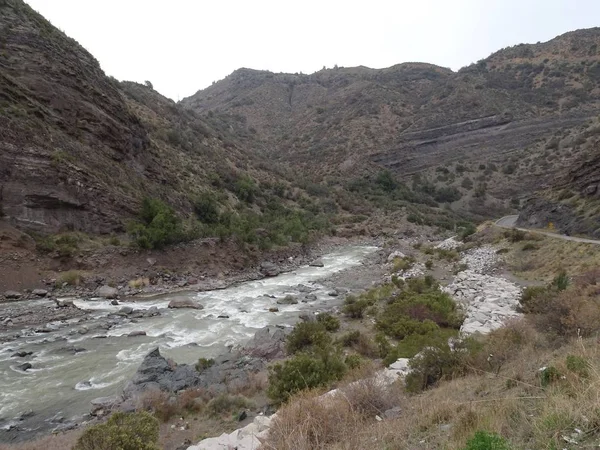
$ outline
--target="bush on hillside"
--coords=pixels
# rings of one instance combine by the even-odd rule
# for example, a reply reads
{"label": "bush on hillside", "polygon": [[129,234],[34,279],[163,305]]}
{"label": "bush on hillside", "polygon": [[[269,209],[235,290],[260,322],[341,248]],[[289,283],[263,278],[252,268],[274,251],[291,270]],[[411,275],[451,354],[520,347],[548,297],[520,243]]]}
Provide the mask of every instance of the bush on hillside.
{"label": "bush on hillside", "polygon": [[490,433],[486,431],[477,431],[473,437],[469,440],[463,450],[511,450],[511,446],[509,444],[505,439],[498,435],[494,433]]}
{"label": "bush on hillside", "polygon": [[357,298],[354,296],[350,295],[346,297],[342,310],[344,314],[351,318],[358,319],[363,318],[365,312],[368,307],[372,305],[367,299],[363,298]]}
{"label": "bush on hillside", "polygon": [[334,381],[340,380],[346,372],[347,368],[338,352],[331,349],[323,349],[313,355],[300,353],[281,364],[275,364],[270,370],[267,394],[276,404],[280,404],[288,400],[291,395],[303,390],[325,386]]}
{"label": "bush on hillside", "polygon": [[159,421],[147,412],[140,412],[129,414],[118,412],[110,417],[106,423],[95,425],[87,428],[78,440],[73,450],[159,450],[158,442],[159,432]]}
{"label": "bush on hillside", "polygon": [[181,220],[172,208],[160,200],[151,198],[145,198],[142,203],[138,222],[133,222],[128,225],[128,231],[137,245],[142,248],[147,249],[155,249],[165,247],[163,246],[181,241],[184,237],[183,229]]}
{"label": "bush on hillside", "polygon": [[322,323],[326,331],[331,332],[335,332],[339,330],[340,326],[340,320],[329,313],[321,313],[317,315],[317,322]]}
{"label": "bush on hillside", "polygon": [[217,201],[215,197],[212,193],[203,193],[196,198],[193,202],[193,206],[194,212],[199,221],[206,224],[215,224],[219,222],[220,215]]}
{"label": "bush on hillside", "polygon": [[318,347],[320,348],[324,348],[330,345],[332,341],[331,337],[327,332],[325,325],[320,322],[302,322],[297,324],[287,338],[286,347],[288,354],[294,354],[300,351]]}

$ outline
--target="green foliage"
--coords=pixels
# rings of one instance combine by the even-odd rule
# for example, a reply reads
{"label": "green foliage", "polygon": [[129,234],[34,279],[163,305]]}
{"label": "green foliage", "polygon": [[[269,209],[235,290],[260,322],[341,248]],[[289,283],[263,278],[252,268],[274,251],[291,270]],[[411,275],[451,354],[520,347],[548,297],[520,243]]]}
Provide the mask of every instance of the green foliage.
{"label": "green foliage", "polygon": [[397,182],[394,178],[390,171],[386,170],[379,173],[375,181],[383,190],[387,192],[391,192],[395,190],[398,186]]}
{"label": "green foliage", "polygon": [[438,381],[464,375],[468,369],[468,358],[474,353],[478,346],[475,340],[468,338],[454,344],[454,349],[451,349],[446,342],[439,346],[425,348],[416,356],[410,360],[409,365],[411,370],[405,379],[406,388],[408,392],[420,392],[436,384]]}
{"label": "green foliage", "polygon": [[570,283],[570,281],[569,277],[566,272],[563,270],[553,279],[552,284],[552,286],[558,291],[562,291],[567,289]]}
{"label": "green foliage", "polygon": [[202,223],[209,224],[215,224],[219,222],[220,215],[217,200],[213,193],[203,193],[194,200],[193,205],[194,212],[196,216]]}
{"label": "green foliage", "polygon": [[432,269],[434,264],[432,260],[430,259],[428,259],[425,263],[425,265],[426,269],[430,270]]}
{"label": "green foliage", "polygon": [[459,234],[459,237],[463,240],[472,235],[477,231],[475,224],[474,224],[470,222],[466,222],[461,224],[460,225],[458,230]]}
{"label": "green foliage", "polygon": [[332,349],[322,349],[314,355],[302,353],[296,355],[282,364],[275,364],[270,370],[267,394],[276,404],[280,404],[288,400],[290,396],[302,390],[325,386],[334,381],[340,380],[346,372],[347,368],[338,352]]}
{"label": "green foliage", "polygon": [[324,348],[331,344],[332,340],[326,330],[326,326],[320,322],[299,322],[294,328],[292,332],[287,336],[286,349],[289,354],[294,354],[300,351],[310,349],[315,347]]}
{"label": "green foliage", "polygon": [[535,244],[531,242],[527,242],[523,244],[522,249],[524,251],[538,250],[536,249],[540,248]]}
{"label": "green foliage", "polygon": [[396,257],[393,261],[393,270],[394,272],[403,271],[410,269],[414,264],[415,260],[413,257],[409,256],[402,258]]}
{"label": "green foliage", "polygon": [[583,378],[589,377],[591,365],[585,358],[575,355],[568,355],[566,358],[566,366],[568,370],[574,373]]}
{"label": "green foliage", "polygon": [[339,338],[339,341],[343,347],[350,347],[359,342],[361,335],[360,331],[358,330],[353,330],[355,331],[350,331],[346,333]]}
{"label": "green foliage", "polygon": [[433,195],[434,200],[441,203],[450,203],[454,202],[458,200],[462,197],[459,190],[455,187],[442,187],[436,189]]}
{"label": "green foliage", "polygon": [[473,187],[473,181],[468,177],[466,177],[462,180],[461,185],[462,187],[467,190],[471,190]]}
{"label": "green foliage", "polygon": [[36,244],[36,249],[43,253],[55,253],[62,258],[71,258],[79,249],[79,244],[81,240],[81,236],[76,233],[72,233],[50,236],[43,236],[33,233],[31,234]]}
{"label": "green foliage", "polygon": [[214,359],[200,358],[197,363],[195,367],[198,372],[202,372],[207,369],[214,365]]}
{"label": "green foliage", "polygon": [[541,387],[546,387],[561,379],[561,374],[556,367],[552,366],[544,367],[539,373]]}
{"label": "green foliage", "polygon": [[357,298],[354,296],[350,295],[346,297],[346,298],[342,309],[343,313],[349,317],[354,319],[358,319],[363,318],[366,309],[372,304],[367,299],[363,298]]}
{"label": "green foliage", "polygon": [[398,343],[394,348],[395,360],[399,358],[412,358],[426,347],[440,347],[447,344],[449,338],[458,337],[458,330],[439,328],[427,334],[412,334],[407,336]]}
{"label": "green foliage", "polygon": [[350,355],[348,355],[345,360],[345,362],[346,366],[350,369],[354,369],[360,367],[363,363],[364,362],[360,355],[354,354]]}
{"label": "green foliage", "polygon": [[340,320],[329,313],[321,313],[317,315],[317,322],[322,323],[326,331],[331,332],[336,332],[340,327]]}
{"label": "green foliage", "polygon": [[148,413],[143,411],[130,414],[119,412],[112,415],[106,423],[95,425],[87,428],[78,440],[73,450],[159,450],[158,442],[159,432],[159,425],[158,420]]}
{"label": "green foliage", "polygon": [[145,198],[142,203],[138,222],[133,222],[128,225],[128,231],[134,241],[140,248],[149,249],[163,248],[166,245],[182,241],[185,237],[183,231],[182,222],[173,209],[160,200],[151,198]]}
{"label": "green foliage", "polygon": [[413,286],[418,290],[407,289],[392,302],[387,305],[377,319],[377,328],[385,333],[398,339],[402,339],[411,334],[428,334],[436,331],[438,327],[459,328],[463,318],[455,303],[449,295],[436,288],[429,288],[421,286],[413,282]]}
{"label": "green foliage", "polygon": [[536,313],[540,312],[540,303],[544,303],[549,293],[547,288],[543,286],[529,286],[524,289],[522,293],[520,301],[521,309],[524,313]]}
{"label": "green foliage", "polygon": [[244,175],[237,180],[234,187],[234,191],[239,199],[247,203],[253,203],[258,192],[258,187],[253,179],[249,175]]}
{"label": "green foliage", "polygon": [[494,433],[490,433],[486,431],[477,431],[473,437],[469,440],[463,450],[511,450],[511,446],[509,444],[505,439],[498,435]]}

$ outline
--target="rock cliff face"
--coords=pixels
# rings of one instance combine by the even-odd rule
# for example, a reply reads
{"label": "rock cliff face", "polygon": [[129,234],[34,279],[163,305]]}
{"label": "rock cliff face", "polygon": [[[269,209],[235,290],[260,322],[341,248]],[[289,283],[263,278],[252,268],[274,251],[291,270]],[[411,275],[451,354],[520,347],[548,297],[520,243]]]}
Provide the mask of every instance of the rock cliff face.
{"label": "rock cliff face", "polygon": [[261,157],[245,150],[235,121],[220,117],[202,118],[185,110],[148,87],[134,83],[121,83],[105,75],[96,59],[76,42],[54,27],[21,0],[5,0],[0,3],[0,211],[21,227],[46,232],[77,230],[94,233],[106,233],[122,230],[124,222],[134,214],[144,196],[160,197],[182,212],[190,212],[190,199],[194,194],[207,189],[217,170],[228,173],[241,169],[259,179],[280,179],[256,168]]}

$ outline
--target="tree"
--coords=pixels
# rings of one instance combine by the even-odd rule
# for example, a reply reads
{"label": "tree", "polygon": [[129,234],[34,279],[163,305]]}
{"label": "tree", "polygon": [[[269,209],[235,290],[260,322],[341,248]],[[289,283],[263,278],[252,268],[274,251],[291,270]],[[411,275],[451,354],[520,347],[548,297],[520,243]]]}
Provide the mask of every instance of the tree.
{"label": "tree", "polygon": [[145,85],[151,89],[153,89],[153,85],[150,81],[146,80],[144,83]]}

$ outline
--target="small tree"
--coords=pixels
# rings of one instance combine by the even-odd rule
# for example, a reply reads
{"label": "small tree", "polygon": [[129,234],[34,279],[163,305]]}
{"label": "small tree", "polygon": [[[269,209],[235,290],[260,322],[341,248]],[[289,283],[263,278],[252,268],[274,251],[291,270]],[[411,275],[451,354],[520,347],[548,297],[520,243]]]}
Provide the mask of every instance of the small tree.
{"label": "small tree", "polygon": [[151,89],[153,89],[153,84],[149,81],[147,80],[144,82],[145,86],[146,86]]}

